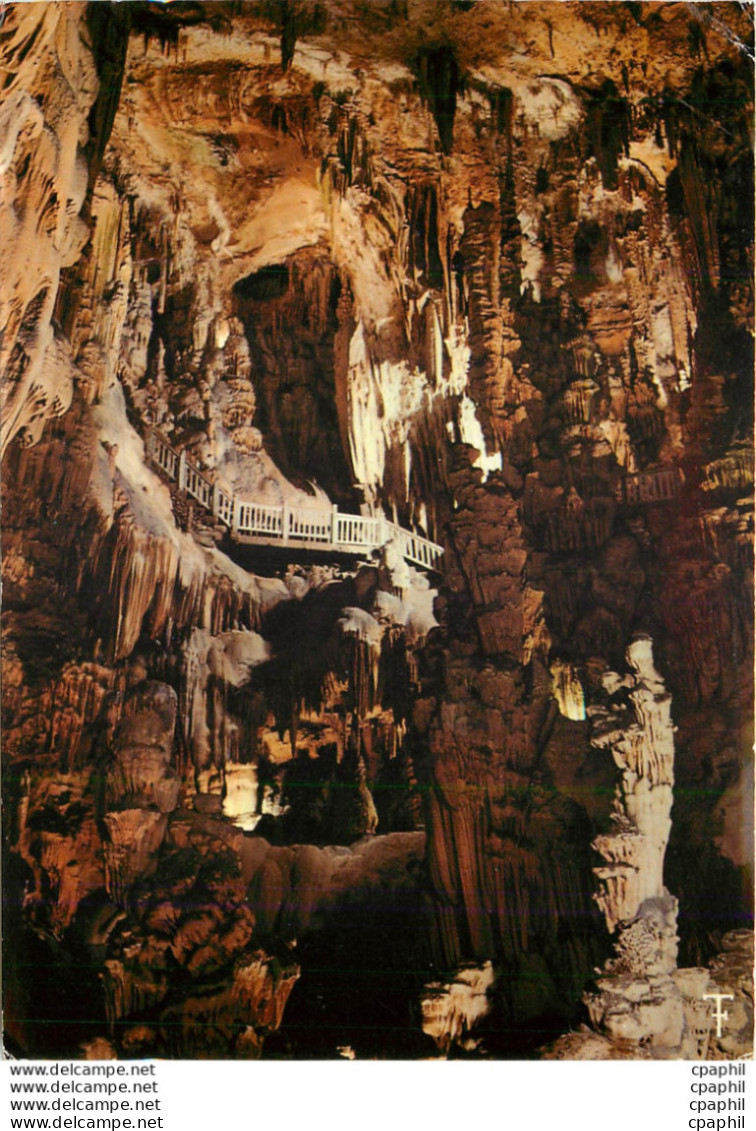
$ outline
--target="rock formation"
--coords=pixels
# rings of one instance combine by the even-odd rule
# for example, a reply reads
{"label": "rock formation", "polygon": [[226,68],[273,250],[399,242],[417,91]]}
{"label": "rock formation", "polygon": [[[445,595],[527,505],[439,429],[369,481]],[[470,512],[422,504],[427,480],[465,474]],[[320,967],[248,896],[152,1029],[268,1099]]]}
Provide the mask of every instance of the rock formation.
{"label": "rock formation", "polygon": [[[4,85],[0,106],[0,344],[3,512],[2,694],[6,928],[5,1026],[10,1049],[24,1055],[238,1057],[397,1056],[585,1057],[734,1057],[749,1049],[752,887],[753,521],[753,25],[747,6],[476,0],[310,0],[165,3],[8,5],[0,30]],[[731,1029],[716,1039],[704,992],[733,993]],[[323,513],[376,532],[373,543],[329,540]],[[272,516],[287,513],[316,533],[306,548],[278,537]],[[256,509],[261,537],[238,538],[235,501]],[[441,548],[424,566],[405,551],[411,535]],[[53,986],[28,979],[28,961],[60,972]]]}

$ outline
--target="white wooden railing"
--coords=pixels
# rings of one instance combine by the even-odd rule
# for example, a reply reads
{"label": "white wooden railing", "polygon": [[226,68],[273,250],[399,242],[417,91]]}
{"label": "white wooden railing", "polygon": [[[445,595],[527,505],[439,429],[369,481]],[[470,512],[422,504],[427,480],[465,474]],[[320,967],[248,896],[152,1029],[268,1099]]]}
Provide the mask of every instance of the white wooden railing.
{"label": "white wooden railing", "polygon": [[674,466],[664,466],[629,475],[619,485],[617,494],[619,502],[631,505],[642,503],[653,503],[674,499],[680,496],[683,478],[681,470]]}
{"label": "white wooden railing", "polygon": [[150,429],[146,439],[146,452],[153,464],[229,529],[231,538],[238,543],[298,547],[317,547],[355,555],[376,550],[391,541],[400,543],[404,559],[426,570],[440,570],[443,549],[429,540],[405,530],[385,518],[340,513],[335,505],[328,510],[268,505],[237,497],[199,471],[187,458],[184,452],[177,452],[156,429]]}

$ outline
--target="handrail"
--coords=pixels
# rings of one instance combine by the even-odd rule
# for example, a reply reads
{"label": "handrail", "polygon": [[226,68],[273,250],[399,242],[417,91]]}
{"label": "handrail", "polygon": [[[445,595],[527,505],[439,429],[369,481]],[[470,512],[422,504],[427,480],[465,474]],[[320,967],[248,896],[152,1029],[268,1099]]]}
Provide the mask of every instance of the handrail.
{"label": "handrail", "polygon": [[618,486],[617,492],[618,502],[630,505],[660,502],[676,498],[680,495],[683,478],[680,468],[673,466],[663,466],[647,469],[638,473],[628,475]]}
{"label": "handrail", "polygon": [[391,541],[399,541],[404,559],[423,569],[439,570],[443,553],[442,547],[417,534],[411,533],[385,518],[341,513],[335,505],[326,510],[264,504],[238,497],[210,479],[191,463],[184,452],[175,450],[155,428],[150,428],[145,444],[148,457],[164,475],[197,501],[228,529],[233,540],[241,543],[307,547],[313,545],[343,553],[356,554],[377,549]]}

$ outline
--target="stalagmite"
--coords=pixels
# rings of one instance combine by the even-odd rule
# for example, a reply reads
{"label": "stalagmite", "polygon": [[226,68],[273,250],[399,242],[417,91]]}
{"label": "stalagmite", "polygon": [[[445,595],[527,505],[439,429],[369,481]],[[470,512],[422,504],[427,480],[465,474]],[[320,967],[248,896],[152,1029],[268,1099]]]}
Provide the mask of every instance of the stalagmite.
{"label": "stalagmite", "polygon": [[113,759],[104,782],[103,819],[107,833],[104,848],[107,890],[116,904],[124,906],[136,881],[155,872],[158,864],[157,857],[168,827],[168,815],[177,807],[180,785],[171,764],[177,698],[171,688],[157,683],[139,685],[125,704],[122,717],[113,739]]}
{"label": "stalagmite", "polygon": [[669,898],[663,882],[663,865],[671,824],[674,777],[674,729],[671,718],[671,699],[653,663],[652,641],[648,638],[638,638],[628,648],[627,659],[632,675],[624,680],[613,672],[603,677],[604,686],[609,695],[625,692],[630,700],[630,713],[623,707],[603,711],[595,708],[591,710],[594,746],[609,751],[621,775],[612,819],[617,829],[615,834],[598,837],[593,845],[608,863],[596,872],[602,884],[597,898],[611,932],[621,923],[632,921],[645,901]]}
{"label": "stalagmite", "polygon": [[474,1027],[491,1010],[486,991],[492,988],[495,976],[491,963],[487,963],[480,967],[464,967],[459,970],[454,980],[449,985],[432,984],[427,987],[425,996],[422,1000],[423,1028],[435,1041],[442,1052],[447,1054],[452,1046],[475,1048]]}

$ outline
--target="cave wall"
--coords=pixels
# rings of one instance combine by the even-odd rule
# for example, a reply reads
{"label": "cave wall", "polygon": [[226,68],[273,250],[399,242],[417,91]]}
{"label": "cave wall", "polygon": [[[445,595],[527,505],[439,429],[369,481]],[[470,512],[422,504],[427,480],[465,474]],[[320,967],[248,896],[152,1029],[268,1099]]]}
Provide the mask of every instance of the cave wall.
{"label": "cave wall", "polygon": [[[292,846],[352,853],[353,914],[393,869],[359,848],[364,837],[416,837],[391,843],[418,883],[399,932],[416,967],[395,1001],[415,1056],[422,986],[467,964],[492,964],[490,1052],[512,1056],[544,1017],[555,1032],[575,1018],[585,983],[644,901],[602,896],[600,852],[613,838],[624,774],[614,746],[595,740],[612,672],[624,672],[635,640],[649,640],[676,730],[667,809],[653,817],[656,856],[629,857],[630,889],[664,901],[662,938],[680,932],[680,964],[702,966],[749,917],[752,849],[741,823],[751,775],[752,633],[752,81],[748,14],[727,3],[709,21],[676,4],[350,4],[319,5],[56,5],[13,9],[2,27],[9,71],[4,132],[3,402],[3,706],[8,852],[19,939],[91,971],[90,997],[114,1050],[201,1055],[195,1025],[209,1028],[205,1055],[259,1055],[265,1046],[304,1054],[318,988],[306,966],[342,952],[325,910],[300,963],[288,924],[333,877],[320,857],[292,858]],[[443,576],[425,577],[386,549],[361,565],[241,552],[203,509],[157,474],[144,445],[153,426],[216,482],[259,502],[382,514],[444,546]],[[232,789],[248,766],[256,783],[253,869],[241,849]],[[170,805],[124,780],[159,749]],[[628,1033],[596,1005],[588,1020],[611,1038],[646,1041],[643,1024]],[[150,726],[152,695],[174,704],[162,746]],[[369,964],[383,945],[376,925],[353,929]],[[667,950],[661,990],[681,1007]],[[629,832],[646,834],[636,806],[623,801]],[[653,1039],[679,1051],[682,1033],[667,1025]],[[239,1033],[233,1014],[240,1002],[258,1019]],[[194,884],[201,913],[175,912]],[[125,960],[129,930],[143,940],[139,958]],[[48,1006],[65,1023],[75,992]],[[127,739],[133,711],[149,738]],[[40,1038],[19,1028],[13,1038],[30,1050]],[[11,972],[10,1000],[30,990]]]}

